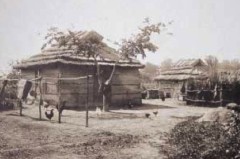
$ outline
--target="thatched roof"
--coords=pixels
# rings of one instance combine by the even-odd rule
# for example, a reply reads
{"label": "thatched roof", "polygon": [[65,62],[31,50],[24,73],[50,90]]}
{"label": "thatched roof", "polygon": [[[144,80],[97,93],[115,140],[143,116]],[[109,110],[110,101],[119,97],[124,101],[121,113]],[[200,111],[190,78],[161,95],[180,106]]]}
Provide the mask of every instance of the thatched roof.
{"label": "thatched roof", "polygon": [[170,69],[162,72],[156,78],[155,76],[155,80],[184,80],[192,78],[197,79],[202,79],[207,78],[206,74],[206,64],[200,59],[191,59],[183,60],[184,59],[177,61]]}
{"label": "thatched roof", "polygon": [[178,61],[174,64],[173,65],[172,69],[176,69],[191,68],[197,66],[206,66],[206,64],[200,59],[182,59]]}
{"label": "thatched roof", "polygon": [[[18,64],[14,66],[14,68],[20,69],[32,67],[35,67],[57,63],[76,65],[94,65],[94,60],[91,56],[91,58],[87,58],[86,56],[73,53],[75,52],[74,47],[70,48],[66,46],[67,47],[58,47],[58,45],[52,45],[51,47],[44,50],[40,53],[29,58],[25,60],[23,60]],[[119,60],[119,56],[116,51],[112,48],[103,43],[103,47],[99,50],[99,57],[97,58],[99,65],[108,65],[112,66],[116,63],[115,62]],[[140,68],[145,67],[139,61],[132,59],[130,60],[120,60],[117,66],[124,67],[135,67]],[[82,40],[89,38],[95,38],[102,40],[103,38],[102,36],[94,31],[91,31],[87,32],[83,32],[79,35]]]}

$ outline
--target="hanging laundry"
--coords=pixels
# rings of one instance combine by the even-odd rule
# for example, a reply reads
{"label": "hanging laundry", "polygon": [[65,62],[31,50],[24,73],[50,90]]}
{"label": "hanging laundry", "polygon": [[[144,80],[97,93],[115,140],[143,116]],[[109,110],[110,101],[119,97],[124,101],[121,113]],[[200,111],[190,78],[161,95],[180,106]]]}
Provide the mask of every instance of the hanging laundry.
{"label": "hanging laundry", "polygon": [[181,89],[181,93],[184,94],[186,93],[186,88],[185,83],[184,81]]}
{"label": "hanging laundry", "polygon": [[214,88],[213,92],[214,90],[214,94],[213,98],[216,99],[217,95],[217,87],[218,87],[216,83]]}
{"label": "hanging laundry", "polygon": [[32,82],[27,80],[21,79],[20,81],[19,79],[18,86],[18,97],[19,99],[26,100],[27,96],[28,96],[28,94],[32,87]]}

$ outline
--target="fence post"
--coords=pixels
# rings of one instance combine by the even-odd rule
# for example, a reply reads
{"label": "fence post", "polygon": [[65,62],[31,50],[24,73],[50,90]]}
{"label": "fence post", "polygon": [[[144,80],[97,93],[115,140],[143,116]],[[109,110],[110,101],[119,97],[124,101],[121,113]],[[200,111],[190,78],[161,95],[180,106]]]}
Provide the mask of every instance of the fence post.
{"label": "fence post", "polygon": [[221,80],[220,91],[220,105],[222,108],[223,104],[223,96],[222,98],[223,92],[222,82]]}
{"label": "fence post", "polygon": [[58,123],[61,123],[61,111],[60,113],[61,107],[61,85],[60,87],[61,81],[60,82],[61,78],[60,80],[61,76],[61,75],[59,72],[58,77],[58,83],[57,81],[58,87]]}
{"label": "fence post", "polygon": [[84,126],[88,127],[88,113],[89,109],[88,111],[89,103],[89,77],[87,74],[87,95],[86,108],[86,125]]}
{"label": "fence post", "polygon": [[22,116],[22,103],[21,99],[18,99],[17,101],[18,105],[20,108],[20,116]]}
{"label": "fence post", "polygon": [[39,85],[40,98],[39,107],[39,120],[43,119],[42,118],[42,114],[41,107],[43,105],[42,94],[42,88],[41,90],[42,86],[41,88],[42,82],[41,83],[42,79],[43,78],[40,78]]}

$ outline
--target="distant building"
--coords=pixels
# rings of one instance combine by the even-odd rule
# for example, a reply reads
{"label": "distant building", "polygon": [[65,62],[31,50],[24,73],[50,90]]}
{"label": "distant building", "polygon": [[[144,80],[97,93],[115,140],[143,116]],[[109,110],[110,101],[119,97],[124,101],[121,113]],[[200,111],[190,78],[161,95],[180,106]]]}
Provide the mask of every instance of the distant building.
{"label": "distant building", "polygon": [[184,83],[187,85],[188,81],[191,79],[207,79],[207,77],[206,73],[207,67],[205,63],[200,59],[182,59],[173,64],[172,67],[165,71],[160,72],[160,75],[156,76],[154,80],[157,81],[158,85],[160,90],[162,90],[170,97],[177,97]]}

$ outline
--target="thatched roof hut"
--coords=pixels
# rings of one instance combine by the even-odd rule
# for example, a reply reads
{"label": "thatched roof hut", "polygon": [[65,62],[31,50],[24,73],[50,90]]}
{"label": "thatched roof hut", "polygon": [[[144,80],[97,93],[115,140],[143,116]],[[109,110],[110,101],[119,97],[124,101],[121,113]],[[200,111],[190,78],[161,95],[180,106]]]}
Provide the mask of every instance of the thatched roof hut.
{"label": "thatched roof hut", "polygon": [[183,59],[178,61],[168,70],[159,73],[161,74],[154,78],[156,81],[163,80],[169,80],[173,81],[174,80],[179,81],[183,81],[191,78],[195,79],[202,78],[206,78],[205,70],[206,72],[207,68],[206,70],[206,64],[200,59]]}
{"label": "thatched roof hut", "polygon": [[[67,77],[75,77],[84,76],[88,74],[95,76],[89,80],[89,86],[90,93],[87,95],[86,79],[79,81],[61,81],[60,88],[58,87],[56,79],[50,81],[56,84],[49,84],[49,79],[43,82],[42,87],[45,100],[58,100],[59,94],[60,91],[61,100],[67,101],[67,106],[72,107],[80,107],[85,105],[86,101],[86,96],[89,96],[90,103],[92,102],[96,102],[98,86],[97,78],[96,76],[94,59],[91,57],[89,58],[83,55],[75,54],[76,49],[67,47],[58,47],[58,45],[52,45],[51,47],[44,50],[40,53],[29,58],[14,66],[17,69],[21,69],[22,78],[30,79],[39,75],[43,77],[57,77],[60,75],[62,78]],[[103,47],[98,50],[99,57],[97,59],[103,73],[104,78],[108,78],[111,72],[112,68],[116,61],[119,61],[114,74],[112,82],[112,105],[123,105],[130,101],[136,104],[141,104],[140,81],[140,77],[138,69],[145,67],[138,61],[133,59],[129,60],[119,60],[119,56],[115,50],[103,43]],[[79,35],[81,40],[86,40],[90,38],[98,38],[103,39],[103,37],[94,31],[83,32]],[[101,103],[102,100],[101,95],[97,102]]]}
{"label": "thatched roof hut", "polygon": [[161,74],[154,78],[154,80],[158,82],[160,89],[166,90],[171,96],[175,96],[178,94],[179,94],[181,88],[184,82],[186,83],[189,79],[207,79],[207,77],[206,73],[207,67],[205,63],[200,59],[182,59],[173,64],[172,67],[165,71],[159,73]]}

